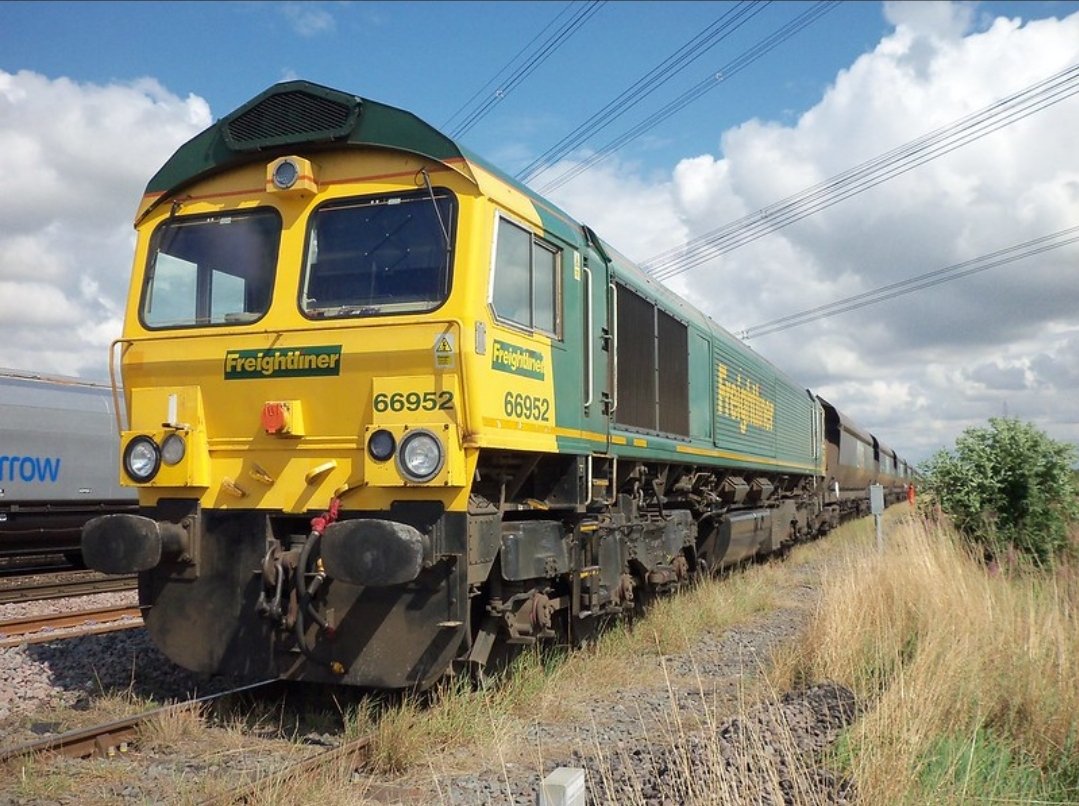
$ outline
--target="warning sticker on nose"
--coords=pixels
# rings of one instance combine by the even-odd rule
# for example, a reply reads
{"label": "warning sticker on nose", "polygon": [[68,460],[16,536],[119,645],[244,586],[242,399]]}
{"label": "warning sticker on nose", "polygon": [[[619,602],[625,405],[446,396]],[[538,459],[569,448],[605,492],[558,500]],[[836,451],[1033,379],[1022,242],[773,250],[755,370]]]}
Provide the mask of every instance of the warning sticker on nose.
{"label": "warning sticker on nose", "polygon": [[433,351],[434,357],[434,365],[436,370],[451,370],[456,368],[456,354],[455,335],[452,333],[444,333],[436,337]]}

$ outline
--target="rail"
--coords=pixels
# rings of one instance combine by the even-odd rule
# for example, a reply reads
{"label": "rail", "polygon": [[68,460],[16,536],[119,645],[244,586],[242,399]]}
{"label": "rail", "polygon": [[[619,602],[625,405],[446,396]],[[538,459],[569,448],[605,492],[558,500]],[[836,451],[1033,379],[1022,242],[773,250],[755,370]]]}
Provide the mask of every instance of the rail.
{"label": "rail", "polygon": [[29,577],[40,574],[65,572],[73,570],[73,566],[67,559],[57,555],[0,555],[0,579]]}
{"label": "rail", "polygon": [[80,580],[56,581],[33,584],[23,584],[13,587],[0,589],[0,604],[46,600],[99,593],[133,590],[137,584],[137,576],[129,575]]}
{"label": "rail", "polygon": [[0,765],[13,760],[48,754],[57,754],[72,758],[84,758],[114,755],[137,740],[139,727],[154,718],[195,708],[200,708],[225,697],[249,693],[271,685],[277,681],[261,681],[223,692],[153,709],[140,714],[88,728],[73,731],[22,745],[0,752]]}
{"label": "rail", "polygon": [[[41,643],[70,638],[136,628],[143,625],[139,607],[122,606],[89,609],[85,610],[27,616],[0,621],[0,648],[20,645]],[[76,632],[58,634],[55,630],[66,630],[80,627]]]}
{"label": "rail", "polygon": [[351,756],[354,768],[361,766],[368,759],[375,734],[368,734],[289,765],[282,769],[244,784],[215,797],[203,801],[199,806],[224,806],[245,801],[261,791],[276,791],[281,785],[290,780],[315,773],[323,769],[328,765]]}

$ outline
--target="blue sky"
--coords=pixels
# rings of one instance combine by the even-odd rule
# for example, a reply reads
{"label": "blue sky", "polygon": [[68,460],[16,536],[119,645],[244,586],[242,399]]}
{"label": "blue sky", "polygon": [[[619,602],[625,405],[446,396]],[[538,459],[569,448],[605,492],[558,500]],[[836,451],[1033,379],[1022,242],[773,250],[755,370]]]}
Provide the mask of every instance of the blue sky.
{"label": "blue sky", "polygon": [[[98,84],[152,77],[180,96],[191,92],[207,100],[215,117],[222,116],[278,80],[304,78],[408,109],[436,126],[443,123],[569,5],[558,2],[83,2],[5,2],[0,5],[0,68],[13,72],[21,69]],[[462,139],[474,151],[513,171],[525,147],[543,150],[734,6],[732,2],[607,2],[540,67]],[[683,155],[716,149],[716,132],[753,117],[791,122],[816,103],[837,72],[874,47],[890,26],[877,2],[846,2],[625,150],[644,166],[669,170]],[[654,108],[707,76],[813,4],[800,0],[772,3],[657,91],[645,109]],[[977,5],[980,20],[1019,14],[1028,19],[1079,9],[1078,2],[988,2]],[[634,110],[625,123],[640,119],[642,112]]]}
{"label": "blue sky", "polygon": [[[121,332],[133,245],[131,218],[146,182],[177,146],[277,81],[304,78],[409,110],[439,127],[553,22],[589,7],[567,2],[0,2],[0,327],[0,367],[104,379],[109,345]],[[747,217],[763,219],[768,206],[1079,64],[1079,2],[942,2],[845,2],[598,165],[548,195],[632,259],[644,261]],[[917,462],[987,417],[1008,414],[1032,421],[1055,438],[1079,442],[1079,248],[1076,244],[809,324],[752,338],[747,344]],[[667,280],[669,285],[733,332],[947,267],[1079,225],[1079,72],[1073,89],[1055,103],[859,195]],[[461,139],[472,150],[513,175],[716,20],[741,8],[733,2],[612,2],[607,3]],[[562,157],[555,171],[530,182],[545,193],[544,184],[758,43],[814,4],[801,0],[748,6],[749,20],[606,130]]]}

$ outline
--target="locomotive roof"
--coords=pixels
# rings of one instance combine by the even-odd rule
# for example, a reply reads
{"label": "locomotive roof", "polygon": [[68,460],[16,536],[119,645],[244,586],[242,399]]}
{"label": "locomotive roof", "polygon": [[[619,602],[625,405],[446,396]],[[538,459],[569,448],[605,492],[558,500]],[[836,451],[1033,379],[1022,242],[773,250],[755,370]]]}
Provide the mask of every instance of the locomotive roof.
{"label": "locomotive roof", "polygon": [[478,186],[481,180],[471,169],[475,166],[518,191],[552,215],[551,225],[578,231],[573,241],[579,240],[581,225],[564,211],[412,113],[402,109],[308,81],[296,80],[275,84],[182,145],[148,182],[140,218],[161,202],[191,184],[225,170],[256,161],[266,161],[292,152],[300,145],[306,150],[347,146],[386,148],[408,152],[442,163]]}
{"label": "locomotive roof", "polygon": [[236,166],[285,154],[297,146],[311,147],[368,146],[408,151],[446,164],[475,182],[467,163],[475,158],[467,154],[451,139],[410,112],[307,81],[298,80],[275,84],[182,145],[149,181],[145,194],[164,198],[199,180]]}

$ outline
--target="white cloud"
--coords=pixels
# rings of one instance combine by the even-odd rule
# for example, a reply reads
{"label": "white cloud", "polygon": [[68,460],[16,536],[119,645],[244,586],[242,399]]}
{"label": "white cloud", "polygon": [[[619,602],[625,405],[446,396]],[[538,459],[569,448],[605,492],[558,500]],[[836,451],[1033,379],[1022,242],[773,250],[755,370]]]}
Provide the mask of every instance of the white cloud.
{"label": "white cloud", "polygon": [[[1074,399],[1079,389],[1079,327],[1071,332],[1063,334],[1057,339],[1046,344],[1044,350],[1031,356],[1027,364],[1033,387],[1047,387],[1061,393],[1063,401]],[[1076,406],[1062,407],[1061,414],[1069,415],[1074,419],[1078,419],[1075,414]]]}
{"label": "white cloud", "polygon": [[974,17],[975,4],[968,2],[944,2],[930,1],[916,2],[889,0],[884,5],[884,12],[886,20],[896,27],[898,36],[912,35],[954,39],[962,36],[968,32]]}
{"label": "white cloud", "polygon": [[[727,224],[973,112],[1079,62],[1079,15],[1031,22],[999,18],[972,32],[975,7],[970,4],[887,3],[886,16],[897,28],[840,74],[818,104],[792,125],[754,119],[718,135],[723,153],[686,157],[667,181],[644,185],[621,172],[621,185],[608,174],[602,199],[590,196],[595,170],[565,186],[556,198],[615,245],[642,241],[639,220],[611,216],[607,200],[616,199],[619,207],[645,209],[638,195],[672,204],[681,224],[653,234],[654,252],[623,250],[642,259]],[[960,430],[1006,412],[1034,420],[1055,438],[1079,441],[1079,408],[1062,391],[1079,379],[1079,246],[1073,245],[916,293],[753,341],[749,344],[795,378],[818,391],[915,461],[952,442]],[[1079,155],[1073,139],[1079,128],[1079,103],[1072,97],[857,196],[669,280],[671,287],[699,303],[715,320],[734,331],[941,268],[1079,224]]]}
{"label": "white cloud", "polygon": [[289,2],[282,5],[282,12],[297,33],[306,38],[310,38],[323,33],[334,31],[336,27],[336,22],[333,16],[327,10],[317,3],[313,2],[307,2],[301,3]]}
{"label": "white cloud", "polygon": [[175,149],[212,122],[206,101],[194,96],[179,98],[149,79],[106,85],[81,84],[62,78],[53,80],[32,72],[0,73],[0,255],[0,367],[32,368],[47,372],[105,377],[108,343],[119,336],[134,244],[132,217],[147,181]]}
{"label": "white cloud", "polygon": [[[616,249],[631,259],[638,260],[670,245],[675,240],[686,237],[690,231],[679,218],[671,196],[672,187],[668,184],[656,186],[634,176],[633,171],[613,161],[587,172],[588,181],[572,183],[572,192],[562,194],[555,199],[565,205],[568,213],[579,218],[581,209],[591,213],[583,220]],[[567,164],[555,164],[548,175],[557,176]],[[617,232],[619,237],[612,241],[608,233]]]}

